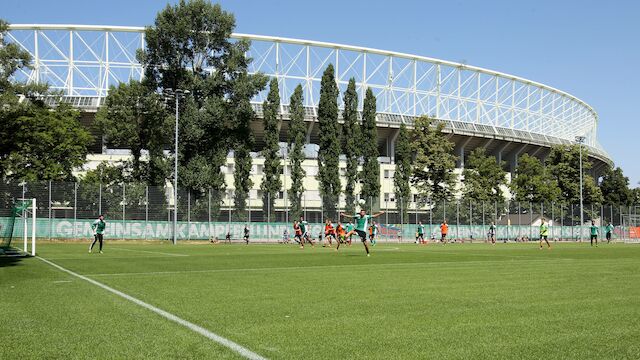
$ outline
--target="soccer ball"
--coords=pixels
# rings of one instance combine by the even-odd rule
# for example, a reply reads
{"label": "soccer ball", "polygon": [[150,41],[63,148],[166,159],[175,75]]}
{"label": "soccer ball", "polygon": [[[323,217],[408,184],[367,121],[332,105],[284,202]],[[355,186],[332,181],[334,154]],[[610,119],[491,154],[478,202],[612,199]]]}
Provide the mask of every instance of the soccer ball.
{"label": "soccer ball", "polygon": [[365,199],[359,199],[358,203],[360,203],[358,204],[362,206],[366,205],[366,203]]}

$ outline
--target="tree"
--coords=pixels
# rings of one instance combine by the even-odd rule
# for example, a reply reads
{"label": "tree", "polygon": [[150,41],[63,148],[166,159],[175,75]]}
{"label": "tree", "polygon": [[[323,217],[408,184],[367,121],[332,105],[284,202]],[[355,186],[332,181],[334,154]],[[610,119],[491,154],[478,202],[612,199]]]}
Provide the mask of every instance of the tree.
{"label": "tree", "polygon": [[264,133],[265,145],[262,151],[264,159],[264,173],[261,188],[263,196],[263,213],[266,219],[275,219],[275,199],[282,186],[280,176],[282,169],[280,162],[279,151],[279,140],[280,116],[279,112],[280,106],[280,99],[277,79],[273,78],[270,83],[270,89],[267,99],[263,104],[264,120]]}
{"label": "tree", "polygon": [[411,133],[412,152],[416,155],[412,171],[411,183],[416,187],[421,199],[430,199],[432,203],[451,198],[452,190],[456,183],[456,177],[454,173],[456,157],[453,153],[453,148],[454,144],[447,139],[442,132],[444,127],[444,123],[435,124],[434,120],[426,116],[422,116],[415,121],[414,129]]}
{"label": "tree", "polygon": [[365,141],[361,141],[363,161],[363,165],[361,177],[362,185],[362,193],[368,204],[377,203],[376,199],[379,199],[380,189],[380,170],[378,160],[378,141],[376,121],[376,98],[369,87],[366,92],[363,105],[362,138]]}
{"label": "tree", "polygon": [[302,195],[304,192],[304,186],[302,182],[305,176],[305,172],[302,168],[302,163],[304,160],[304,146],[306,130],[304,123],[304,108],[302,104],[302,85],[297,85],[289,101],[290,109],[289,136],[289,145],[291,152],[289,157],[291,160],[291,191],[288,193],[291,200],[291,217],[295,219],[299,218],[302,213]]}
{"label": "tree", "polygon": [[358,170],[360,151],[360,147],[362,143],[360,132],[360,125],[358,121],[358,96],[356,90],[355,78],[351,78],[343,97],[344,109],[342,115],[344,121],[343,126],[343,152],[346,158],[346,183],[345,188],[346,208],[346,212],[351,214],[355,212],[355,189],[358,178]]}
{"label": "tree", "polygon": [[8,23],[0,19],[0,176],[29,181],[44,180],[70,180],[74,169],[84,164],[87,153],[87,146],[95,140],[78,121],[79,113],[66,104],[61,104],[53,108],[46,106],[42,100],[41,96],[49,96],[46,85],[40,84],[29,85],[13,81],[12,77],[18,70],[30,68],[31,55],[14,44],[5,42]]}
{"label": "tree", "polygon": [[338,108],[337,104],[338,90],[334,75],[334,67],[330,63],[324,72],[321,80],[320,95],[318,110],[319,133],[320,132],[318,159],[320,189],[323,201],[324,217],[335,217],[340,193],[339,163],[340,147],[338,128]]}
{"label": "tree", "polygon": [[213,190],[212,202],[215,210],[221,199],[224,186],[224,176],[220,171],[230,150],[235,150],[236,164],[234,177],[236,190],[235,199],[240,211],[244,210],[246,199],[251,182],[248,177],[251,166],[250,153],[254,140],[248,123],[255,117],[249,100],[265,87],[267,80],[263,74],[248,74],[248,66],[253,60],[245,56],[251,44],[246,40],[231,40],[230,37],[235,27],[235,20],[233,15],[225,11],[217,4],[212,4],[204,0],[183,0],[175,5],[167,5],[156,17],[154,26],[145,28],[146,49],[138,53],[138,59],[145,70],[145,84],[153,93],[168,89],[190,90],[190,95],[180,103],[179,185],[191,189],[196,201],[207,196],[209,188]]}
{"label": "tree", "polygon": [[[579,155],[580,149],[579,145],[558,145],[552,147],[549,155],[546,161],[549,172],[557,182],[560,190],[560,198],[569,203],[578,203],[580,198],[580,185],[579,181],[580,173],[579,169],[580,165]],[[583,183],[583,202],[586,204],[595,204],[602,203],[602,194],[595,181],[590,175],[583,173],[591,168],[591,163],[588,159],[588,152],[583,146],[582,153]]]}
{"label": "tree", "polygon": [[[148,87],[137,81],[133,80],[128,84],[122,83],[117,87],[111,87],[104,104],[98,111],[95,124],[105,137],[108,144],[115,147],[131,149],[132,154],[131,171],[131,177],[136,181],[144,181],[151,185],[163,185],[166,176],[167,166],[163,153],[164,146],[169,143],[169,136],[172,132],[171,125],[171,117],[168,117],[160,95],[149,91]],[[149,158],[147,164],[141,161],[142,153],[144,149],[148,150]]]}
{"label": "tree", "polygon": [[557,181],[551,174],[541,161],[535,157],[525,154],[519,157],[514,177],[511,182],[510,187],[515,196],[515,200],[522,201],[532,202],[537,204],[545,202],[552,202],[560,200],[561,193]]}
{"label": "tree", "polygon": [[9,105],[17,105],[18,101],[18,94],[25,95],[40,92],[47,88],[43,85],[38,84],[34,85],[29,85],[22,83],[18,83],[12,80],[12,77],[18,70],[31,68],[31,57],[28,51],[21,49],[16,43],[9,43],[5,40],[9,24],[0,18],[0,101],[4,106]]}
{"label": "tree", "polygon": [[506,173],[503,168],[504,162],[498,163],[494,157],[486,154],[486,148],[480,147],[473,150],[470,154],[466,165],[463,171],[463,181],[464,187],[463,194],[467,199],[479,202],[488,201],[494,203],[503,203],[505,199],[503,188],[507,186],[506,177]]}
{"label": "tree", "polygon": [[303,91],[302,86],[298,85],[295,89],[290,99],[290,110],[289,139],[291,168],[291,176],[292,182],[289,194],[291,201],[291,218],[298,219],[302,213],[302,209],[301,198],[304,191],[303,180],[305,176],[305,172],[302,167],[302,163],[304,160],[303,146],[304,147],[306,128],[304,122]]}
{"label": "tree", "polygon": [[600,186],[605,204],[625,205],[629,205],[632,203],[633,193],[629,186],[629,181],[628,177],[624,176],[622,169],[618,167],[616,168],[608,168],[604,175],[600,185]]}
{"label": "tree", "polygon": [[408,209],[411,195],[410,180],[412,175],[411,162],[411,158],[412,154],[408,131],[404,122],[400,127],[395,150],[395,165],[394,183],[396,198],[396,203],[399,213],[401,213],[403,219],[408,219]]}
{"label": "tree", "polygon": [[29,181],[46,180],[73,180],[72,170],[84,165],[88,151],[87,146],[95,140],[89,133],[78,121],[79,113],[66,104],[61,104],[52,110],[39,102],[31,105],[24,107],[17,118],[3,118],[4,121],[15,123],[15,131],[11,136],[11,145],[8,153],[3,160],[3,167],[8,177]]}

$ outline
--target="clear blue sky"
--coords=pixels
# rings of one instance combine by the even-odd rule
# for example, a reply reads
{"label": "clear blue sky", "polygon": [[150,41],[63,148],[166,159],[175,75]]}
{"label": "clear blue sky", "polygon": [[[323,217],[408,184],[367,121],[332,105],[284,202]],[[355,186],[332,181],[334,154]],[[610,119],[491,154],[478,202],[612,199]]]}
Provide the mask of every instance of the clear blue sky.
{"label": "clear blue sky", "polygon": [[[378,48],[463,62],[532,79],[566,91],[586,101],[599,113],[599,140],[635,186],[640,180],[640,161],[637,153],[640,149],[640,117],[636,108],[640,101],[640,73],[636,68],[640,62],[640,20],[640,1],[562,1],[558,0],[518,1],[426,1],[390,0],[348,1],[344,0],[302,1],[237,0],[221,2],[222,6],[236,15],[238,32],[309,39]],[[165,6],[165,1],[119,0],[100,1],[86,0],[4,0],[0,16],[12,23],[65,23],[107,25],[147,25],[152,23],[157,11]]]}

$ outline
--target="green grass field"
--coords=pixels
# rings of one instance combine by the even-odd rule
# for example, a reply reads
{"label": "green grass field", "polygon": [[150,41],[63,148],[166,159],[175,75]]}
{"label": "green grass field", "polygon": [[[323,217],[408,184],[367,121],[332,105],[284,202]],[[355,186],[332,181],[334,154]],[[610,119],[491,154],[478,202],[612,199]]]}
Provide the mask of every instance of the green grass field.
{"label": "green grass field", "polygon": [[[415,358],[498,359],[640,359],[640,245],[613,244],[592,248],[587,244],[558,244],[551,250],[538,250],[537,243],[488,245],[484,244],[417,245],[378,244],[367,259],[360,243],[339,252],[319,247],[301,250],[293,245],[229,245],[107,242],[103,254],[88,254],[86,243],[40,243],[39,255],[67,269],[100,282],[207,329],[270,359],[410,359]],[[242,358],[232,350],[121,297],[34,258],[0,260],[0,304],[2,309],[0,359],[16,358],[201,359]]]}

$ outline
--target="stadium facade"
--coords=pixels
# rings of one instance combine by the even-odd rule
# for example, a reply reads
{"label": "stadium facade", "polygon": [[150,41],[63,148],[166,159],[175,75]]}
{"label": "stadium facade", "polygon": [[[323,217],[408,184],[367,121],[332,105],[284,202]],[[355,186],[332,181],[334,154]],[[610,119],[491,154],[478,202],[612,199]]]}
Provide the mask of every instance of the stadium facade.
{"label": "stadium facade", "polygon": [[[280,140],[286,142],[289,118],[288,100],[297,84],[303,85],[307,132],[307,160],[303,163],[307,174],[305,182],[305,206],[318,209],[321,205],[316,176],[318,163],[314,158],[318,140],[317,109],[322,72],[330,62],[335,66],[337,83],[340,90],[339,104],[350,78],[355,77],[361,110],[365,89],[371,88],[377,98],[378,145],[380,153],[382,194],[380,208],[396,208],[393,192],[394,150],[401,122],[411,128],[415,119],[422,115],[429,115],[445,124],[444,132],[455,145],[459,171],[464,167],[466,155],[478,147],[484,147],[499,160],[505,161],[511,173],[517,165],[519,156],[525,153],[544,159],[554,144],[574,144],[577,137],[582,137],[593,165],[591,172],[596,179],[613,162],[597,140],[598,115],[588,104],[572,95],[549,86],[516,76],[464,64],[420,56],[368,48],[305,40],[233,33],[233,38],[251,40],[252,44],[247,56],[254,58],[249,69],[251,73],[260,72],[279,80],[282,121]],[[144,27],[78,25],[12,24],[8,36],[9,40],[18,44],[33,56],[33,69],[16,74],[16,80],[30,82],[47,82],[52,89],[62,91],[64,100],[82,111],[82,123],[90,125],[111,86],[134,79],[141,80],[144,71],[136,59],[136,50],[145,46]],[[127,149],[108,149],[100,142],[95,145],[87,167],[94,167],[101,161],[121,161],[128,158]],[[251,100],[257,116],[252,125],[256,138],[256,154],[263,144],[262,104],[267,94],[267,89]],[[251,191],[249,205],[255,208],[261,208],[259,191],[263,159],[256,155],[252,170],[254,187]],[[233,158],[229,157],[226,166],[221,169],[226,175],[229,192],[233,192]],[[287,208],[287,201],[280,197],[275,204],[280,209]],[[288,163],[283,152],[283,162],[287,173]],[[286,175],[283,179],[286,188],[290,183]],[[413,200],[409,208],[417,208]]]}

